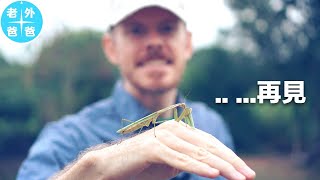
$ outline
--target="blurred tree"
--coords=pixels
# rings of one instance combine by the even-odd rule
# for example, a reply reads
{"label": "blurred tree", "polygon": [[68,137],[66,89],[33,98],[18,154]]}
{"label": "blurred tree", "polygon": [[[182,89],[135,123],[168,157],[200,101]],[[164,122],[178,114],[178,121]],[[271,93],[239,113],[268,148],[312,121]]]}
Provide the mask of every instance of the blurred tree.
{"label": "blurred tree", "polygon": [[102,33],[95,32],[87,30],[76,32],[64,32],[58,35],[42,49],[40,55],[34,64],[26,65],[10,64],[0,54],[0,85],[1,83],[0,95],[0,156],[19,153],[24,155],[42,126],[45,122],[55,120],[67,113],[72,113],[78,110],[82,107],[109,95],[116,76],[114,69],[108,62],[105,57],[101,48],[101,41]]}
{"label": "blurred tree", "polygon": [[33,119],[34,111],[34,102],[32,89],[27,83],[25,75],[27,68],[21,65],[15,64],[9,64],[0,54],[0,86],[1,84],[0,93],[0,156],[10,153],[20,153],[27,149],[30,145],[32,139],[34,138],[35,134],[39,128],[39,124]]}
{"label": "blurred tree", "polygon": [[[295,137],[292,145],[295,150],[301,151],[304,146],[308,146],[303,143],[305,128],[313,132],[309,138],[320,136],[320,130],[313,127],[319,127],[320,119],[320,98],[317,94],[320,89],[320,81],[319,83],[320,72],[317,67],[320,67],[320,37],[319,33],[320,19],[320,2],[317,0],[264,0],[258,1],[236,0],[226,0],[229,5],[236,14],[239,20],[234,29],[226,34],[229,39],[226,44],[250,53],[255,57],[260,59],[264,63],[270,65],[269,79],[284,80],[304,80],[305,84],[305,93],[308,101],[303,105],[294,106],[294,119],[296,124]],[[317,119],[307,128],[309,119]]]}
{"label": "blurred tree", "polygon": [[[226,49],[219,47],[211,47],[211,48],[199,50],[194,55],[188,66],[183,82],[181,85],[182,91],[188,94],[188,98],[204,102],[221,113],[228,123],[232,132],[235,142],[238,151],[247,152],[253,152],[258,151],[261,146],[259,146],[259,124],[253,120],[246,105],[240,105],[235,103],[235,99],[241,97],[248,97],[248,92],[257,87],[256,82],[261,79],[265,68],[258,61],[254,61],[251,57],[241,52],[232,52]],[[225,97],[229,99],[229,104],[216,104],[214,99],[220,97]]]}
{"label": "blurred tree", "polygon": [[33,83],[36,88],[37,98],[37,114],[40,119],[44,121],[50,121],[55,120],[67,113],[75,112],[85,105],[93,102],[106,96],[110,93],[112,87],[115,80],[115,77],[112,66],[109,64],[104,55],[101,46],[101,41],[102,33],[95,32],[87,30],[83,30],[78,32],[65,32],[60,34],[50,43],[43,48],[38,59],[33,66]]}

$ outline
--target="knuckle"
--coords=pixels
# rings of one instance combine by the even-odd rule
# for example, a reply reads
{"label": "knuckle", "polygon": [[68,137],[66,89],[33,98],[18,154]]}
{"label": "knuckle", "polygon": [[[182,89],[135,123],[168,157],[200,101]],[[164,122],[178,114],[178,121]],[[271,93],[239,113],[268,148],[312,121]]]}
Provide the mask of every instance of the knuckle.
{"label": "knuckle", "polygon": [[191,159],[188,155],[184,154],[182,154],[178,156],[177,157],[178,162],[182,165],[180,166],[187,167],[191,164]]}
{"label": "knuckle", "polygon": [[160,128],[161,126],[161,129],[167,129],[171,127],[171,125],[172,127],[174,123],[170,120],[171,121],[167,121],[159,125]]}
{"label": "knuckle", "polygon": [[219,150],[219,146],[218,145],[213,143],[210,143],[206,145],[206,149],[213,154],[218,154]]}
{"label": "knuckle", "polygon": [[210,155],[210,153],[204,148],[198,148],[197,150],[196,148],[195,155],[196,159],[201,160],[199,161],[203,160],[208,159]]}
{"label": "knuckle", "polygon": [[172,134],[166,129],[162,129],[158,131],[157,134],[157,138],[162,139],[162,138],[166,138]]}
{"label": "knuckle", "polygon": [[178,122],[174,120],[170,120],[169,122],[170,128],[177,128],[179,124]]}
{"label": "knuckle", "polygon": [[170,121],[165,122],[160,125],[160,129],[162,130],[173,131],[178,128],[178,124],[179,125],[176,121],[172,120],[168,120]]}

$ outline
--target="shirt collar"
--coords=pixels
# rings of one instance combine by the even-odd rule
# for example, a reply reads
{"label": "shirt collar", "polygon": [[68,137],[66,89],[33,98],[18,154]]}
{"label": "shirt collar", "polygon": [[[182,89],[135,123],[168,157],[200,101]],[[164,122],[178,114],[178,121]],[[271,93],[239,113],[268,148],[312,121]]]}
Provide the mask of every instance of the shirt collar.
{"label": "shirt collar", "polygon": [[[148,109],[143,106],[137,99],[124,89],[123,82],[122,80],[118,80],[115,85],[112,95],[113,100],[117,111],[121,118],[127,119],[133,121],[135,121],[151,113]],[[186,101],[183,96],[179,93],[178,94],[176,102],[176,103],[185,102],[187,102]]]}

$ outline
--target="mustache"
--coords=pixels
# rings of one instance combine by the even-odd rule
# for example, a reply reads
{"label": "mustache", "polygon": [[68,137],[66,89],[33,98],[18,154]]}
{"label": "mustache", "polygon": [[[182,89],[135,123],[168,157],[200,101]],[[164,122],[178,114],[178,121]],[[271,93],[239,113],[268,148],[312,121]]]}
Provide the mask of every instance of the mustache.
{"label": "mustache", "polygon": [[165,55],[165,54],[161,48],[150,48],[152,49],[148,49],[145,55],[141,58],[139,62],[142,63],[152,60],[157,59],[167,60],[172,59],[169,56]]}
{"label": "mustache", "polygon": [[144,62],[155,59],[167,59],[169,58],[165,55],[164,54],[164,53],[158,51],[158,52],[147,53],[142,59],[143,63]]}

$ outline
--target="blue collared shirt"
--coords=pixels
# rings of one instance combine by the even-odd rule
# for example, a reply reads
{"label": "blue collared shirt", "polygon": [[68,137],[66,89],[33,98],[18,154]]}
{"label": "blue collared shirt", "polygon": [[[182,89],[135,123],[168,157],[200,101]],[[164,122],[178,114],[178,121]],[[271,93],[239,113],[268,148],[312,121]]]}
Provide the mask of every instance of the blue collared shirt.
{"label": "blue collared shirt", "polygon": [[[48,123],[42,131],[35,142],[32,146],[27,157],[22,164],[17,175],[18,180],[39,180],[46,179],[62,169],[77,158],[80,152],[88,148],[102,143],[109,142],[122,138],[116,131],[122,127],[121,119],[137,120],[151,113],[129,93],[124,90],[122,83],[118,81],[112,94],[109,98],[100,101],[85,108],[76,114],[66,116],[58,121]],[[202,103],[187,101],[178,95],[177,102],[186,102],[187,105],[193,109],[192,113],[195,125],[195,127],[211,134],[233,150],[233,144],[231,136],[226,125],[220,115]],[[181,173],[176,179],[204,180],[204,178],[186,173]]]}

